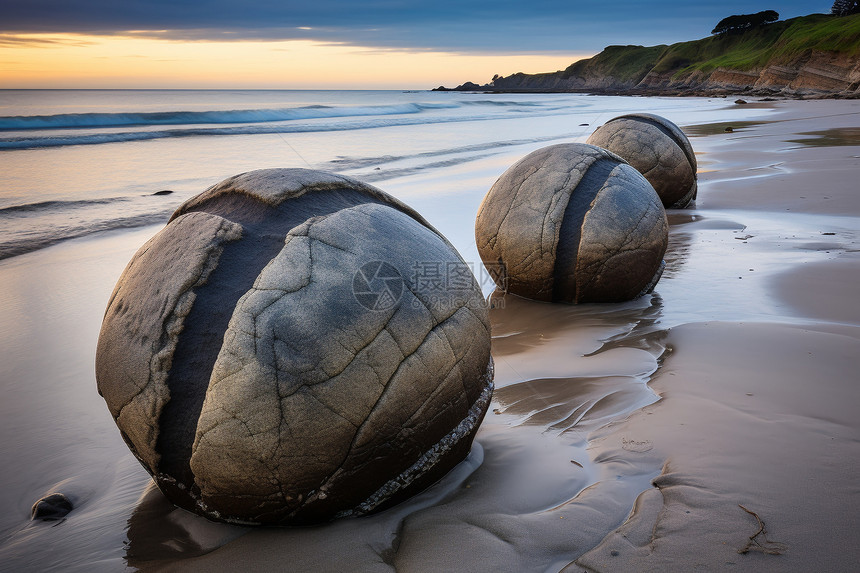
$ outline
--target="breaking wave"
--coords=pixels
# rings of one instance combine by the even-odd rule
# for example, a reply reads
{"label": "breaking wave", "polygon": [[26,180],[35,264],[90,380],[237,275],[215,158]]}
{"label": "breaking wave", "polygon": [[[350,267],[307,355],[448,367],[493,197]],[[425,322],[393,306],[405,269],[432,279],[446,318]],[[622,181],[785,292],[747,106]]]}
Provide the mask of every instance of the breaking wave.
{"label": "breaking wave", "polygon": [[457,107],[458,105],[407,103],[375,106],[343,106],[337,107],[321,105],[278,109],[256,109],[217,111],[182,111],[115,113],[84,113],[28,116],[12,116],[0,117],[0,131],[48,130],[52,129],[121,127],[125,126],[170,125],[193,125],[272,122],[358,116],[416,114],[428,109],[443,109]]}

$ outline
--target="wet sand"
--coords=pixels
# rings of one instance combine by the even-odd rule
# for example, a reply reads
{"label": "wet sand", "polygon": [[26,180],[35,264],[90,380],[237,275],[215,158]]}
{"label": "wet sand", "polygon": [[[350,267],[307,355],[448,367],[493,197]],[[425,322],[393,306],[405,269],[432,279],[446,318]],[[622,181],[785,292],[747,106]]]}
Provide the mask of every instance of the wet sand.
{"label": "wet sand", "polygon": [[[497,391],[469,458],[428,491],[382,514],[309,528],[243,528],[214,524],[168,505],[124,447],[91,379],[93,345],[105,302],[126,260],[153,229],[70,242],[0,263],[4,311],[0,339],[10,358],[0,368],[16,408],[2,409],[2,475],[4,511],[0,517],[0,569],[223,571],[239,569],[313,571],[688,571],[693,569],[759,571],[851,570],[860,559],[860,418],[854,413],[860,402],[860,305],[856,299],[860,277],[860,147],[855,140],[801,135],[809,132],[860,127],[860,101],[792,101],[761,108],[763,123],[691,138],[700,162],[700,194],[694,208],[672,211],[667,270],[653,295],[625,304],[558,306],[493,295],[491,312]],[[78,507],[58,525],[27,522],[31,502],[54,489],[70,492]],[[27,402],[56,400],[58,415],[33,422]],[[474,177],[461,222],[472,217],[487,177]],[[398,196],[408,196],[410,182],[384,186]],[[36,341],[50,351],[49,360],[27,350]],[[71,418],[89,420],[85,436]],[[87,543],[103,557],[87,561]],[[93,395],[78,399],[82,379]]]}

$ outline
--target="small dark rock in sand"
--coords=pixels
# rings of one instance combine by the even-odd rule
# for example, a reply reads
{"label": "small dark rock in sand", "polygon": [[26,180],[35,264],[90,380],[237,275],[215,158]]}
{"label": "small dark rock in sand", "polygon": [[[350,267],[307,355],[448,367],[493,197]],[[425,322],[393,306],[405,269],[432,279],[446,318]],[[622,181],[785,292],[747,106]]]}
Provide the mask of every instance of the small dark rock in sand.
{"label": "small dark rock in sand", "polygon": [[656,191],[665,208],[683,208],[696,198],[697,188],[697,163],[693,149],[687,137],[679,127],[667,119],[657,115],[641,113],[616,117],[601,126],[588,138],[587,143],[607,149],[620,156],[643,174]]}
{"label": "small dark rock in sand", "polygon": [[493,380],[488,317],[480,287],[454,247],[416,212],[380,190],[347,177],[305,169],[269,169],[233,176],[183,204],[163,229],[136,253],[118,282],[107,308],[95,356],[97,384],[126,442],[172,503],[212,519],[249,524],[287,524],[320,522],[339,516],[369,513],[393,505],[438,480],[465,457],[490,401]]}
{"label": "small dark rock in sand", "polygon": [[156,192],[152,193],[153,196],[160,196],[172,194],[174,192],[171,190],[161,190]]}
{"label": "small dark rock in sand", "polygon": [[60,520],[73,510],[73,505],[69,499],[62,493],[52,493],[40,499],[32,506],[31,513],[31,518],[48,521]]}
{"label": "small dark rock in sand", "polygon": [[742,99],[735,100],[735,104],[743,105],[748,103],[747,101]]}
{"label": "small dark rock in sand", "polygon": [[512,166],[497,180],[483,200],[476,219],[476,242],[481,258],[501,289],[533,300],[572,303],[626,301],[651,291],[662,273],[663,259],[668,240],[668,222],[660,198],[642,175],[618,156],[604,149],[584,144],[561,144],[542,148],[528,155]]}

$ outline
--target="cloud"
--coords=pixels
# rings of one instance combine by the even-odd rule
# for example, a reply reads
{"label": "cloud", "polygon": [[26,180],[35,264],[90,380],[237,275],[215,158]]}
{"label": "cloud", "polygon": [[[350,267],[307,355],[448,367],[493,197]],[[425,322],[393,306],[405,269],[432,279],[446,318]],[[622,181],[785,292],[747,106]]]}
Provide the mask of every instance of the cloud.
{"label": "cloud", "polygon": [[49,38],[33,37],[22,35],[0,34],[0,47],[4,47],[21,48],[25,47],[30,48],[48,48],[66,46],[82,46],[91,45],[93,43],[85,40],[58,38]]}
{"label": "cloud", "polygon": [[[396,49],[525,53],[598,50],[607,44],[656,44],[692,39],[707,35],[715,23],[727,15],[773,8],[772,4],[753,5],[748,1],[728,0],[717,3],[694,3],[677,0],[616,0],[609,2],[565,0],[370,0],[241,0],[3,0],[3,15],[0,19],[0,32],[13,33],[54,32],[96,34],[124,34],[132,31],[137,35],[184,41],[278,40],[299,39]],[[778,7],[784,18],[827,9],[820,1],[798,0],[780,2]]]}

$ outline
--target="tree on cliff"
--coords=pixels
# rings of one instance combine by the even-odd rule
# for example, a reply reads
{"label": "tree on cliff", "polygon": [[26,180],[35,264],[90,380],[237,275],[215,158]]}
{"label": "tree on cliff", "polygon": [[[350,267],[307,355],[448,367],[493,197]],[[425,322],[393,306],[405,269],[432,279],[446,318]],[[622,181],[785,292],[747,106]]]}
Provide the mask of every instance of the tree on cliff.
{"label": "tree on cliff", "polygon": [[725,18],[718,23],[711,33],[714,34],[723,34],[743,31],[777,21],[780,15],[775,11],[771,10],[766,10],[755,14],[733,15]]}
{"label": "tree on cliff", "polygon": [[831,13],[838,16],[844,16],[860,12],[860,3],[856,0],[835,0],[831,9]]}

